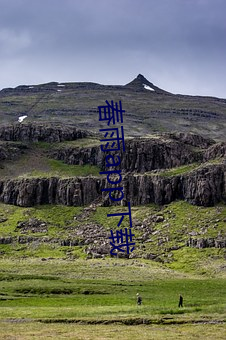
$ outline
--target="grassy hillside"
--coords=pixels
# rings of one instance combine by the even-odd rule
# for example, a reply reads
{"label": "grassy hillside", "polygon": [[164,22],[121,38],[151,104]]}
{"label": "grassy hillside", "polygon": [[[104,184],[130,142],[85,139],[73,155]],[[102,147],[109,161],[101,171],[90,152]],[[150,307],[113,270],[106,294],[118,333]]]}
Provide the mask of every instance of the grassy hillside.
{"label": "grassy hillside", "polygon": [[148,135],[153,132],[176,131],[183,131],[199,133],[206,136],[225,140],[226,130],[226,117],[225,100],[216,98],[208,97],[177,95],[161,93],[144,89],[143,85],[144,79],[139,81],[129,86],[109,86],[87,83],[69,83],[61,84],[55,83],[36,85],[32,88],[24,86],[13,89],[5,89],[0,92],[0,106],[1,124],[16,122],[19,116],[27,115],[26,122],[59,123],[75,125],[80,128],[87,129],[97,132],[105,124],[99,121],[97,106],[104,105],[106,100],[122,101],[124,111],[124,128],[128,136],[143,136]]}
{"label": "grassy hillside", "polygon": [[[67,177],[80,176],[84,176],[93,175],[98,176],[100,170],[97,166],[93,166],[88,164],[84,165],[70,165],[66,164],[61,161],[50,158],[49,155],[50,151],[57,147],[58,149],[59,144],[40,142],[35,143],[23,143],[25,149],[23,153],[15,158],[11,160],[7,160],[1,161],[0,172],[0,176],[3,180],[5,178],[9,178],[48,177],[55,176],[63,178]],[[89,139],[88,138],[74,141],[66,142],[61,142],[60,147],[68,146],[75,147],[83,147],[100,143],[97,139]],[[11,142],[10,145],[17,145],[17,142]]]}
{"label": "grassy hillside", "polygon": [[[170,338],[174,333],[174,339],[179,339],[183,333],[189,339],[201,333],[211,339],[223,339],[225,330],[225,306],[226,300],[225,289],[225,279],[211,279],[191,275],[180,274],[174,271],[165,269],[160,265],[148,261],[115,259],[95,260],[77,260],[73,261],[50,259],[46,261],[39,259],[15,259],[10,258],[0,260],[2,271],[0,278],[0,311],[1,337],[15,337],[19,339],[26,339],[40,337],[61,338],[61,334],[68,334],[69,338],[78,339],[108,339],[122,339],[121,335],[125,333],[125,338],[136,335],[138,339],[141,333],[143,339],[165,338],[166,331]],[[178,309],[178,294],[183,294],[185,307]],[[136,306],[136,295],[138,291],[144,300],[141,306]]]}
{"label": "grassy hillside", "polygon": [[[225,239],[226,206],[222,204],[215,207],[207,208],[193,206],[185,202],[179,201],[160,208],[154,205],[135,207],[131,208],[136,242],[136,248],[133,252],[133,256],[144,258],[148,256],[158,262],[164,263],[166,267],[192,273],[206,274],[212,276],[225,277],[225,269],[224,264],[225,250],[211,247],[202,249],[187,247],[188,239],[205,239],[216,238],[220,235]],[[86,240],[90,234],[91,239],[88,245],[92,247],[99,246],[110,236],[110,229],[117,229],[117,217],[106,218],[108,213],[117,213],[118,207],[105,208],[101,207],[88,211],[84,207],[51,206],[46,205],[30,208],[24,208],[0,204],[0,236],[5,238],[12,237],[13,241],[7,244],[1,244],[1,256],[5,258],[11,256],[18,258],[25,257],[76,259],[77,258],[87,258],[86,251],[88,247]],[[74,246],[62,245],[64,240],[74,241]],[[23,237],[25,241],[32,237],[32,241],[18,243],[18,237]],[[94,236],[99,228],[103,235]],[[160,217],[160,222],[156,222],[156,217]],[[21,221],[25,222],[24,226],[20,226]],[[37,220],[37,227],[32,226]],[[125,217],[124,226],[127,222]],[[125,210],[121,207],[120,211]]]}
{"label": "grassy hillside", "polygon": [[[226,295],[225,288],[226,280],[225,249],[220,242],[226,239],[226,206],[224,201],[213,207],[198,207],[179,200],[163,206],[152,204],[132,207],[132,213],[135,248],[129,259],[110,257],[109,242],[110,230],[117,230],[118,217],[107,218],[107,214],[118,213],[119,207],[104,207],[93,204],[86,206],[41,205],[30,207],[21,207],[0,203],[0,324],[1,328],[0,339],[93,339],[195,339],[225,339],[226,329]],[[0,125],[17,122],[19,116],[27,115],[25,122],[36,122],[50,126],[55,123],[76,127],[94,132],[90,137],[61,143],[0,141],[0,180],[5,182],[9,179],[90,176],[99,176],[100,167],[91,165],[70,165],[54,158],[54,152],[62,148],[62,154],[68,149],[95,146],[101,144],[97,136],[99,129],[106,128],[106,124],[99,121],[97,106],[105,104],[105,100],[122,101],[125,112],[123,125],[127,136],[152,137],[157,140],[163,137],[152,133],[171,131],[193,132],[220,140],[226,140],[226,100],[208,97],[173,95],[154,86],[155,91],[144,90],[145,77],[139,76],[126,86],[107,86],[91,83],[53,83],[7,89],[0,91]],[[186,174],[206,165],[224,163],[225,150],[223,143],[205,153],[208,162],[201,164],[198,156],[184,165],[169,169],[158,169],[145,173],[150,176],[168,177]],[[190,144],[189,148],[201,155],[202,145]],[[143,302],[141,306],[136,306],[136,292],[141,294]],[[184,296],[184,308],[178,308],[179,293]],[[129,226],[126,217],[121,226]],[[21,137],[25,133],[21,123]],[[126,211],[126,207],[120,207],[120,212]],[[166,155],[171,155],[166,147]]]}

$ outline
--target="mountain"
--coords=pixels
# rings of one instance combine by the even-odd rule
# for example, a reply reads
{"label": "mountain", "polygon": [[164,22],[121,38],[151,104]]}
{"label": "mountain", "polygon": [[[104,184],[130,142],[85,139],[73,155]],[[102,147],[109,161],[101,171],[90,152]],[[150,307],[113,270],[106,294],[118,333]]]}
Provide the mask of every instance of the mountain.
{"label": "mountain", "polygon": [[147,90],[152,91],[158,94],[172,94],[158,87],[152,83],[147,80],[143,75],[139,74],[134,80],[129,83],[125,85],[126,88],[138,91],[142,91]]}
{"label": "mountain", "polygon": [[189,266],[189,253],[199,250],[194,248],[208,248],[201,260],[211,264],[211,270],[221,271],[226,243],[225,226],[226,218],[226,162],[226,142],[217,143],[212,139],[193,134],[183,133],[163,133],[144,138],[130,138],[125,140],[125,152],[120,152],[122,179],[124,198],[119,202],[112,202],[106,192],[101,190],[113,187],[108,182],[105,175],[99,175],[100,171],[112,170],[106,168],[105,155],[101,150],[99,138],[94,134],[71,127],[40,124],[24,123],[0,128],[0,243],[2,256],[24,256],[29,253],[33,256],[51,257],[61,250],[64,257],[66,251],[81,257],[86,256],[101,257],[109,254],[110,250],[109,240],[110,228],[115,230],[118,221],[113,228],[111,220],[106,218],[108,214],[124,211],[129,200],[132,206],[133,229],[136,236],[136,249],[131,257],[139,257],[164,263],[177,264],[177,255]]}
{"label": "mountain", "polygon": [[[0,216],[0,296],[3,333],[12,336],[12,322],[19,336],[26,333],[30,338],[37,324],[41,324],[39,332],[53,333],[53,337],[60,332],[58,325],[64,328],[70,326],[70,334],[84,334],[78,326],[90,325],[102,334],[113,322],[118,331],[119,323],[124,323],[126,335],[131,326],[150,330],[157,325],[171,327],[180,335],[187,323],[214,323],[214,336],[217,326],[221,335],[225,318],[225,301],[224,294],[226,271],[226,139],[226,100],[217,98],[176,95],[159,88],[139,74],[134,80],[123,86],[112,86],[93,83],[52,83],[5,89],[0,92]],[[123,124],[125,135],[125,148],[107,153],[102,151],[99,129],[108,127],[106,122],[99,121],[98,106],[105,105],[106,100],[122,101],[124,111]],[[120,164],[112,166],[106,163],[106,155],[116,160],[116,156],[120,157]],[[177,299],[180,292],[184,295],[185,308],[178,310]],[[140,292],[145,306],[136,307],[136,292]],[[131,216],[128,216],[128,201],[131,205]],[[110,200],[110,193],[116,201]]]}
{"label": "mountain", "polygon": [[21,124],[28,123],[51,124],[70,126],[75,126],[79,129],[86,130],[96,133],[105,125],[99,121],[98,112],[98,106],[105,105],[105,101],[113,100],[116,102],[120,100],[125,111],[124,126],[125,134],[130,137],[141,136],[149,136],[153,133],[160,132],[191,132],[219,140],[225,140],[226,132],[226,99],[222,99],[211,97],[180,95],[172,94],[158,87],[143,76],[139,74],[135,79],[125,85],[103,85],[95,83],[86,82],[62,83],[53,82],[39,85],[19,86],[15,88],[4,89],[0,91],[0,125],[13,124],[17,123],[19,118],[27,116]]}
{"label": "mountain", "polygon": [[[40,204],[59,204],[77,206],[89,205],[98,198],[102,200],[102,206],[113,204],[101,190],[110,187],[105,176],[99,176],[100,171],[116,170],[105,166],[105,153],[101,151],[100,144],[98,137],[85,131],[64,127],[46,127],[28,124],[20,124],[16,127],[8,128],[4,127],[0,128],[0,159],[1,163],[0,174],[0,201],[9,204],[24,206],[30,206]],[[226,198],[225,174],[226,168],[225,160],[226,152],[226,143],[217,143],[211,139],[204,138],[198,135],[181,133],[173,134],[165,133],[146,138],[131,138],[125,140],[125,151],[111,152],[112,156],[119,153],[121,161],[120,167],[116,168],[122,172],[125,189],[123,204],[129,201],[134,205],[154,203],[161,205],[167,204],[178,199],[184,200],[196,205],[211,206]],[[88,165],[90,173],[84,172]],[[62,161],[64,165],[60,171]],[[79,180],[78,175],[84,178]],[[88,176],[95,175],[94,179]]]}
{"label": "mountain", "polygon": [[[132,214],[134,230],[136,237],[136,250],[131,257],[143,257],[148,259],[177,265],[177,255],[187,264],[192,248],[211,248],[203,256],[212,266],[220,272],[226,243],[225,231],[226,173],[226,100],[217,98],[180,95],[170,93],[158,87],[139,74],[134,80],[127,84],[114,86],[91,83],[52,83],[27,86],[19,86],[14,89],[5,89],[0,92],[0,227],[0,235],[1,255],[6,256],[23,256],[31,252],[35,256],[54,256],[54,251],[69,251],[80,256],[88,255],[101,257],[109,254],[110,249],[108,237],[113,224],[105,217],[110,213],[116,213],[118,209],[125,209],[128,201],[132,203]],[[98,173],[106,170],[105,155],[100,149],[99,130],[107,125],[99,121],[98,106],[104,105],[106,100],[122,101],[124,111],[125,152],[120,152],[122,181],[124,192],[124,201],[113,203],[103,189],[109,189],[109,184],[105,176]],[[55,250],[44,253],[48,247]],[[217,253],[219,263],[214,260]]]}

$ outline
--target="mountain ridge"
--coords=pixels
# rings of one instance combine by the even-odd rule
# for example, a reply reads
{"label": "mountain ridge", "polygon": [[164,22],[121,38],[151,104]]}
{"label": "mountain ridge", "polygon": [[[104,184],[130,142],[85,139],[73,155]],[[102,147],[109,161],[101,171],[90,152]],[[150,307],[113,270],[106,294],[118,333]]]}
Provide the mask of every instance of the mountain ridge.
{"label": "mountain ridge", "polygon": [[52,82],[38,85],[21,85],[13,89],[3,89],[0,93],[0,125],[16,124],[20,118],[27,116],[22,124],[25,123],[62,124],[66,126],[74,126],[81,130],[88,130],[96,133],[100,128],[104,128],[104,124],[98,120],[98,106],[105,105],[106,100],[121,101],[125,112],[124,126],[125,134],[130,137],[145,136],[158,132],[191,132],[215,139],[220,140],[225,140],[226,132],[226,99],[222,99],[211,97],[180,95],[173,94],[158,87],[146,79],[143,75],[139,74],[135,79],[124,85],[103,85],[89,82],[65,83]]}
{"label": "mountain ridge", "polygon": [[31,93],[37,90],[52,91],[57,89],[57,87],[61,88],[66,87],[66,89],[80,88],[89,87],[90,89],[95,88],[108,88],[125,89],[123,88],[139,91],[145,90],[144,85],[151,87],[157,94],[164,94],[193,97],[210,98],[214,98],[226,101],[226,99],[214,96],[196,95],[191,95],[183,93],[176,93],[176,94],[161,88],[156,85],[148,80],[145,76],[139,73],[133,80],[125,84],[104,84],[95,82],[83,81],[85,82],[77,81],[73,81],[75,82],[70,81],[62,82],[52,81],[44,83],[36,84],[20,84],[14,87],[8,87],[0,89],[0,97],[3,95],[12,93],[18,91],[25,92],[29,92]]}
{"label": "mountain ridge", "polygon": [[172,93],[166,91],[158,87],[148,80],[141,74],[138,74],[138,76],[130,82],[129,83],[125,85],[125,87],[134,89],[138,91],[146,90],[150,90],[152,93],[163,94],[168,94],[172,95]]}

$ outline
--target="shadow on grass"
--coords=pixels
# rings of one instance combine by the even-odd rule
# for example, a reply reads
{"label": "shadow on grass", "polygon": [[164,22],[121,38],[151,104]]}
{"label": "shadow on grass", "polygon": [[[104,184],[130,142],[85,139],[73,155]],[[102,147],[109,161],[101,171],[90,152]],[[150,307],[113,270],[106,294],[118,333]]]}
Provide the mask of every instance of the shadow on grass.
{"label": "shadow on grass", "polygon": [[187,308],[172,310],[174,309],[164,310],[159,311],[159,314],[166,315],[164,314],[169,314],[173,315],[182,314],[189,313],[198,312],[202,310],[202,308],[196,307],[197,308],[193,308],[189,309]]}

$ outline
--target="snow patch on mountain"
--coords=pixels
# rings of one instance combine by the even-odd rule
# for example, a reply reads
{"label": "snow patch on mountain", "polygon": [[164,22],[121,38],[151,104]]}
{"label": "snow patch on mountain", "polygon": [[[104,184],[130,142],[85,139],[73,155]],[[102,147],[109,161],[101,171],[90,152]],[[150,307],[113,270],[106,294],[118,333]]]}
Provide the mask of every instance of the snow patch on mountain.
{"label": "snow patch on mountain", "polygon": [[18,122],[21,122],[19,123],[23,122],[24,119],[27,118],[27,115],[23,116],[21,116],[18,118]]}
{"label": "snow patch on mountain", "polygon": [[145,84],[143,84],[144,88],[148,90],[155,91],[154,89],[149,86]]}

